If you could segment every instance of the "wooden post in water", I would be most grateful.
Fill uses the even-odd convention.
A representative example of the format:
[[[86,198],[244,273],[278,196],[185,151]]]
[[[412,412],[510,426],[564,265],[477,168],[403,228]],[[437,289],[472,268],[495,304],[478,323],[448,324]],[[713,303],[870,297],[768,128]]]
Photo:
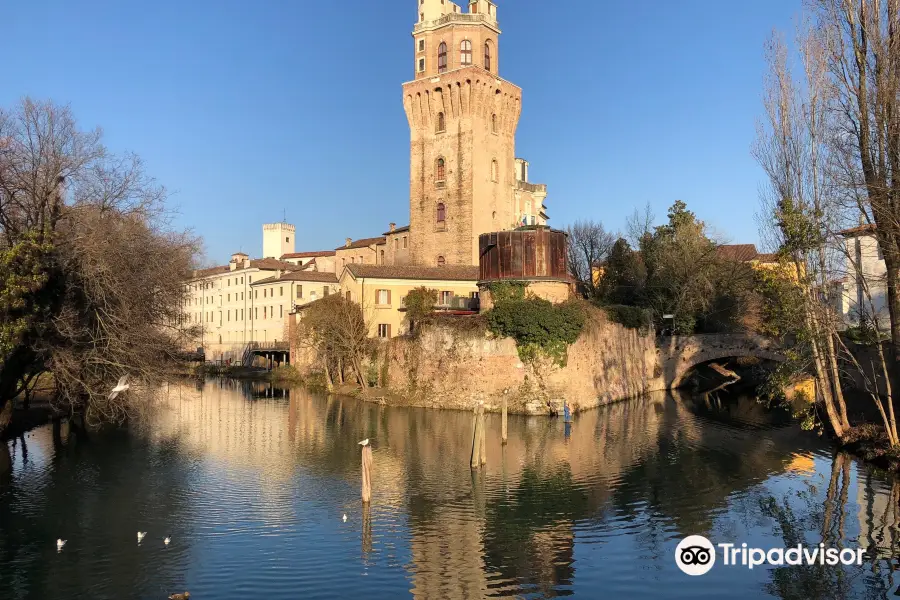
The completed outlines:
[[[480,465],[486,465],[486,435],[485,414],[484,407],[482,404],[479,408],[480,430],[481,435],[480,440]]]
[[[501,429],[501,438],[502,444],[506,445],[508,438],[508,405],[507,396],[504,394],[502,401]]]
[[[472,469],[477,469],[480,465],[481,448],[482,428],[483,424],[479,417],[480,406],[476,406],[474,410],[474,420],[473,437],[471,459],[470,463]]]
[[[372,460],[372,455],[371,446],[366,445],[362,447],[361,458],[362,467],[361,484],[361,492],[362,502],[365,504],[370,502],[371,498],[371,482]]]

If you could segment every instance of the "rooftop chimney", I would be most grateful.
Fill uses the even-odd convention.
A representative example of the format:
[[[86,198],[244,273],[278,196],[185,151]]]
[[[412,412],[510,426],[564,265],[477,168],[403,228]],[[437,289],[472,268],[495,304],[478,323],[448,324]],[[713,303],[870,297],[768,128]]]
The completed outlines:
[[[389,230],[390,232],[394,232],[396,228],[396,223],[391,222],[389,225]]]
[[[346,238],[346,242],[345,247],[349,247],[350,246],[352,242],[352,238],[348,238],[350,237]]]

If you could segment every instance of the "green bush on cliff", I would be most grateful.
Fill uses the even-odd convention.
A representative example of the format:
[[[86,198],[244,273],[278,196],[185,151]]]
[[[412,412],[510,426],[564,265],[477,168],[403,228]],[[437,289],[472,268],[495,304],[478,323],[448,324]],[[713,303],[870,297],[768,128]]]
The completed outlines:
[[[525,300],[526,296],[527,283],[523,281],[506,280],[504,281],[497,281],[487,284],[487,289],[490,293],[493,303],[497,305],[509,302],[520,301]]]
[[[610,321],[620,324],[627,328],[645,330],[652,326],[652,318],[649,311],[641,307],[624,305],[606,305],[602,307]]]
[[[546,300],[534,297],[501,301],[486,315],[490,329],[496,336],[515,338],[521,359],[529,361],[543,355],[551,357],[555,363],[561,366],[565,366],[567,346],[576,341],[585,323],[585,315],[581,305],[576,302],[571,302],[555,305]]]

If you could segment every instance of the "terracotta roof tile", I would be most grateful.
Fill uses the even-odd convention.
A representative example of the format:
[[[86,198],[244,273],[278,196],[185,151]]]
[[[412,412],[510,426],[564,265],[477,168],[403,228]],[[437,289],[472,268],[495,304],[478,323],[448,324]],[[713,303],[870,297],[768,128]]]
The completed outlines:
[[[315,258],[322,257],[335,256],[335,251],[331,250],[332,251],[315,251],[294,253],[284,254],[281,258],[282,260],[289,259]]]
[[[303,270],[283,274],[279,279],[281,281],[318,282],[338,284],[337,276],[333,273],[311,271]]]
[[[757,259],[759,254],[754,244],[738,244],[734,245],[721,245],[716,248],[716,252],[720,257],[728,260],[732,260],[740,262],[748,262]]]
[[[366,265],[352,264],[345,267],[356,278],[410,279],[417,280],[443,280],[478,281],[480,277],[479,267],[473,266],[452,266],[438,267]]]
[[[386,239],[383,237],[371,238],[367,238],[354,241],[351,241],[350,245],[347,245],[336,248],[335,251],[349,249],[355,249],[368,247],[374,245],[382,244],[386,243]]]
[[[856,237],[861,235],[874,234],[876,230],[876,226],[870,223],[869,224],[865,224],[855,227],[843,230],[838,233],[846,237]]]

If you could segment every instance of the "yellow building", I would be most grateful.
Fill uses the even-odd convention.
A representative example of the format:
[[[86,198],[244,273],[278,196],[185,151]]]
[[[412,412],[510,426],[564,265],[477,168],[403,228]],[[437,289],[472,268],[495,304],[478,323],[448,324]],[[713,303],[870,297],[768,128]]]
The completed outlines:
[[[406,333],[407,325],[405,318],[405,296],[414,289],[422,287],[437,290],[437,309],[467,312],[478,306],[478,267],[463,266],[428,267],[414,266],[377,266],[350,264],[343,272],[340,278],[341,291],[348,299],[361,304],[372,335],[382,338],[389,338]]]

